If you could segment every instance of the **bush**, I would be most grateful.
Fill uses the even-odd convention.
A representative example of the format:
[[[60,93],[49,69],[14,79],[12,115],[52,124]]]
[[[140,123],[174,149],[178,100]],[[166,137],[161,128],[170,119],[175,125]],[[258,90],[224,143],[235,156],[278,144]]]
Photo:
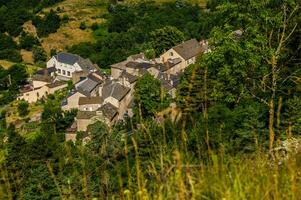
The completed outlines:
[[[41,62],[45,62],[47,60],[47,56],[45,52],[42,48],[43,47],[34,46],[33,49],[33,56],[35,63]]]
[[[99,28],[99,24],[95,22],[95,24],[94,22],[91,26],[91,29],[94,31],[98,29]]]
[[[24,101],[21,101],[18,105],[17,109],[18,109],[19,116],[24,117],[28,115],[29,113],[29,106],[28,102]]]
[[[34,45],[38,45],[40,44],[38,39],[34,36],[30,34],[24,33],[21,35],[20,42],[20,46],[22,49],[31,50],[32,50],[32,49]]]
[[[81,22],[80,25],[80,27],[78,27],[82,30],[85,30],[87,27],[85,22]]]

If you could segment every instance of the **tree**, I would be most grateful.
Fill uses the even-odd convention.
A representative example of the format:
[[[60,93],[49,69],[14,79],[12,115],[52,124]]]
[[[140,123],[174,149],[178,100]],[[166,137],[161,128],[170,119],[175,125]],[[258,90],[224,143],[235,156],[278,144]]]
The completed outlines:
[[[165,108],[169,105],[168,96],[165,91],[161,86],[161,84],[159,80],[154,78],[151,74],[147,73],[141,77],[137,82],[135,86],[135,91],[134,95],[136,106],[135,111],[136,115],[140,116],[141,117],[150,117],[154,116],[156,112],[160,111],[161,109]]]
[[[24,101],[20,101],[22,102],[19,102],[18,107],[18,112],[21,117],[24,117],[28,115],[29,113],[29,109],[28,111],[29,106],[28,102]]]
[[[38,45],[40,44],[38,39],[32,35],[31,34],[23,33],[20,38],[20,46],[22,49],[31,50],[32,50],[33,46]]]
[[[185,38],[183,33],[176,28],[171,26],[167,26],[161,29],[157,29],[150,33],[150,40],[152,45],[155,50],[157,56],[161,54],[165,51],[178,44],[184,41]]]
[[[275,135],[279,130],[275,131],[279,126],[277,125],[281,115],[283,97],[289,97],[290,91],[294,85],[291,78],[299,75],[295,64],[292,63],[296,53],[288,51],[287,47],[291,42],[292,38],[298,37],[295,32],[297,26],[296,19],[299,8],[297,4],[293,1],[289,3],[283,2],[275,6],[271,0],[266,4],[255,1],[251,1],[247,6],[238,2],[225,3],[223,6],[216,8],[216,16],[220,16],[225,25],[214,28],[211,34],[210,44],[213,49],[211,53],[203,55],[199,66],[203,72],[207,72],[207,79],[210,83],[211,91],[202,98],[200,102],[205,101],[204,97],[209,98],[209,104],[222,103],[229,108],[233,109],[246,99],[250,99],[258,101],[269,109],[269,116],[266,120],[269,130],[269,149],[272,150],[275,139]],[[248,13],[260,13],[257,17]],[[202,88],[202,85],[198,84],[193,88]],[[191,75],[200,76],[200,73],[193,74]],[[267,10],[267,6],[273,8]],[[279,31],[279,35],[274,33]]]
[[[47,60],[47,56],[45,52],[42,47],[36,46],[34,46],[33,49],[33,56],[35,63],[44,62]]]

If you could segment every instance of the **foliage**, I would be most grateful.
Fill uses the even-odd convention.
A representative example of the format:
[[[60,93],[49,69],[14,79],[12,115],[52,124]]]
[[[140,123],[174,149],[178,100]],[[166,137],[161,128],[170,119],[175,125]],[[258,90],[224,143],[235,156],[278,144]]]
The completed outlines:
[[[180,43],[184,41],[184,34],[176,28],[175,27],[167,26],[161,29],[157,29],[151,32],[150,35],[150,42],[153,47],[153,48],[155,51],[157,56],[161,55],[164,51],[166,51]]]
[[[43,37],[47,36],[51,33],[52,33],[56,32],[59,27],[60,27],[61,21],[60,17],[57,15],[55,11],[51,10],[50,11],[49,13],[48,13],[42,18],[38,16],[36,16],[33,20],[33,24],[36,26],[38,35],[41,37]]]
[[[40,45],[40,43],[38,39],[32,35],[30,35],[32,34],[22,33],[20,39],[20,48],[28,50],[32,50],[32,48],[36,45]]]
[[[28,111],[29,105],[26,101],[21,101],[21,103],[20,101],[18,105],[17,109],[18,107],[18,112],[21,117],[24,117],[28,115],[29,113],[29,109]]]
[[[44,62],[46,62],[47,58],[46,52],[43,50],[44,49],[38,46],[34,46],[33,49],[33,56],[35,63]]]
[[[147,73],[140,78],[139,78],[135,86],[135,90],[134,94],[136,107],[135,110],[136,115],[137,115],[143,118],[146,117],[155,115],[155,113],[165,108],[169,105],[168,96],[166,92],[161,85],[160,81],[152,76],[151,74]]]
[[[134,4],[129,3],[121,4],[111,4],[108,15],[106,15],[107,23],[100,26],[96,30],[96,24],[93,28],[96,36],[100,31],[101,35],[96,37],[97,43],[83,43],[72,46],[68,49],[70,52],[78,54],[84,57],[88,57],[100,66],[106,68],[115,63],[120,62],[125,59],[130,55],[146,51],[146,52],[155,50],[157,54],[170,46],[187,38],[198,38],[205,37],[210,29],[207,25],[207,20],[208,14],[204,13],[199,7],[188,2],[182,3],[173,2],[163,3],[159,5],[157,3],[150,1],[141,1]],[[162,45],[150,35],[162,29],[176,34],[165,37],[166,44]],[[156,45],[155,48],[151,46],[152,41]],[[175,30],[176,29],[183,31],[183,34]],[[170,29],[170,26],[175,27]],[[148,56],[153,57],[153,55]]]

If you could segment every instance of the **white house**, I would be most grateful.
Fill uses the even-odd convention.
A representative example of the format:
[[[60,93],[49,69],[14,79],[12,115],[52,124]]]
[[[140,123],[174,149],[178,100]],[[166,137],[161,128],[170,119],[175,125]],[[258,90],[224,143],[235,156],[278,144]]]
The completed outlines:
[[[95,72],[96,68],[93,64],[89,59],[85,59],[81,57],[78,55],[67,53],[58,53],[58,54],[52,57],[47,63],[47,68],[53,68],[53,66],[56,70],[56,73],[58,77],[58,79],[64,80],[68,80],[72,78],[72,74],[75,72],[79,72],[82,71],[90,73],[91,72]]]

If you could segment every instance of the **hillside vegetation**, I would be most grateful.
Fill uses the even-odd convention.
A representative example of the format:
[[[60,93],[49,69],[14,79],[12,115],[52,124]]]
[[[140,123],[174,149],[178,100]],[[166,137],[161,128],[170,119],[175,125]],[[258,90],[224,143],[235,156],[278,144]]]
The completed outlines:
[[[149,58],[154,58],[181,41],[195,38],[199,40],[208,39],[210,51],[199,56],[194,64],[189,65],[181,75],[181,79],[176,92],[176,98],[173,100],[158,80],[148,73],[138,79],[134,88],[133,118],[127,117],[112,126],[99,121],[89,126],[87,132],[77,132],[77,142],[65,142],[65,135],[73,123],[78,110],[62,111],[61,102],[66,96],[66,91],[57,92],[34,105],[29,105],[25,102],[12,103],[18,94],[19,86],[27,83],[28,74],[24,65],[16,64],[9,68],[0,68],[0,155],[0,198],[12,200],[59,199],[75,200],[80,199],[118,199],[127,200],[134,199],[225,200],[257,199],[270,200],[299,200],[301,193],[301,102],[300,98],[301,84],[301,6],[299,0],[278,1],[274,0],[249,0],[245,1],[229,0],[212,0],[207,2],[207,9],[201,9],[200,5],[180,0],[157,3],[137,1],[118,3],[113,0],[99,18],[105,20],[90,26],[80,22],[80,29],[92,31],[93,40],[68,47],[68,51],[89,58],[105,69],[112,63],[121,61],[129,55],[142,52]],[[43,25],[50,19],[58,20],[56,11],[44,11],[48,17],[44,19],[43,13],[40,9],[35,23],[40,24],[40,35],[50,30]],[[27,42],[23,43],[24,47],[35,50],[35,56],[46,58],[34,37],[23,35],[23,40],[37,43],[34,47]],[[39,109],[43,109],[40,121],[36,122],[25,119]],[[6,34],[2,34],[1,41],[8,45],[17,46]],[[20,128],[9,121],[9,117],[18,120],[28,120]],[[63,26],[73,19],[65,20],[60,16]],[[15,106],[10,110],[5,108],[9,105]]]

